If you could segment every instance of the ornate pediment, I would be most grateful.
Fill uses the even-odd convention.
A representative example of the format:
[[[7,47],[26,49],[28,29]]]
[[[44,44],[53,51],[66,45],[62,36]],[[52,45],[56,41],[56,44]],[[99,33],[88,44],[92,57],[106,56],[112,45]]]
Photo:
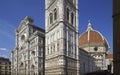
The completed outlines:
[[[18,28],[19,31],[26,27],[26,25],[32,25],[32,24],[34,21],[34,19],[28,16],[26,16],[20,23],[19,27]]]

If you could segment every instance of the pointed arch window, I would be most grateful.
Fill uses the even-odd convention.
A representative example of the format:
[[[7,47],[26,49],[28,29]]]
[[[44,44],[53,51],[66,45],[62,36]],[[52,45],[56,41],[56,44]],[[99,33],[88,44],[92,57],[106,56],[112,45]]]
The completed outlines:
[[[71,24],[74,24],[74,13],[71,13]]]
[[[35,66],[33,65],[30,67],[33,69],[35,69]]]
[[[47,51],[48,49],[47,54],[51,53],[50,52],[49,47],[48,45]]]
[[[34,57],[35,55],[35,51],[32,51],[31,53]]]
[[[54,12],[54,20],[58,19],[57,18],[57,9],[55,7]]]
[[[22,35],[21,37],[21,41],[24,41],[25,39],[25,35]]]
[[[57,51],[59,51],[59,40],[57,43]]]
[[[67,19],[69,22],[69,12],[70,12],[69,8],[67,8]]]
[[[53,22],[53,14],[51,13],[49,14],[50,18],[50,24],[54,23]]]
[[[24,63],[23,65],[23,62],[21,62],[20,67],[23,67]]]

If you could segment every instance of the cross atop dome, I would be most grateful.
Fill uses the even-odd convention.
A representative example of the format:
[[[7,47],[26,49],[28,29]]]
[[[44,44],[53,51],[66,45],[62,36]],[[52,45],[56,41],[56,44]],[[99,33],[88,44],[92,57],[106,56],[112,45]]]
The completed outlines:
[[[88,31],[93,30],[92,25],[90,20],[88,20],[88,26],[86,31]]]

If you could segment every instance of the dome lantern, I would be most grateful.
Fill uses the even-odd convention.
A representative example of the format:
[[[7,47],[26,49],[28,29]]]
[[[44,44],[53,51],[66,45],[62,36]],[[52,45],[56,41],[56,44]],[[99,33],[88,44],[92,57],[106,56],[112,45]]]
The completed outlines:
[[[92,25],[89,19],[88,21],[88,26],[86,31],[88,31],[93,30]]]

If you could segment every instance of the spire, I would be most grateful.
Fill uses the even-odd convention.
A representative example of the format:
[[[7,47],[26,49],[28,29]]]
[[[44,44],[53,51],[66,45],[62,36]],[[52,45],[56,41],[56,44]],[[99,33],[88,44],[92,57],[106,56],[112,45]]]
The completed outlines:
[[[93,30],[92,27],[92,25],[89,19],[88,21],[88,26],[86,31]]]

